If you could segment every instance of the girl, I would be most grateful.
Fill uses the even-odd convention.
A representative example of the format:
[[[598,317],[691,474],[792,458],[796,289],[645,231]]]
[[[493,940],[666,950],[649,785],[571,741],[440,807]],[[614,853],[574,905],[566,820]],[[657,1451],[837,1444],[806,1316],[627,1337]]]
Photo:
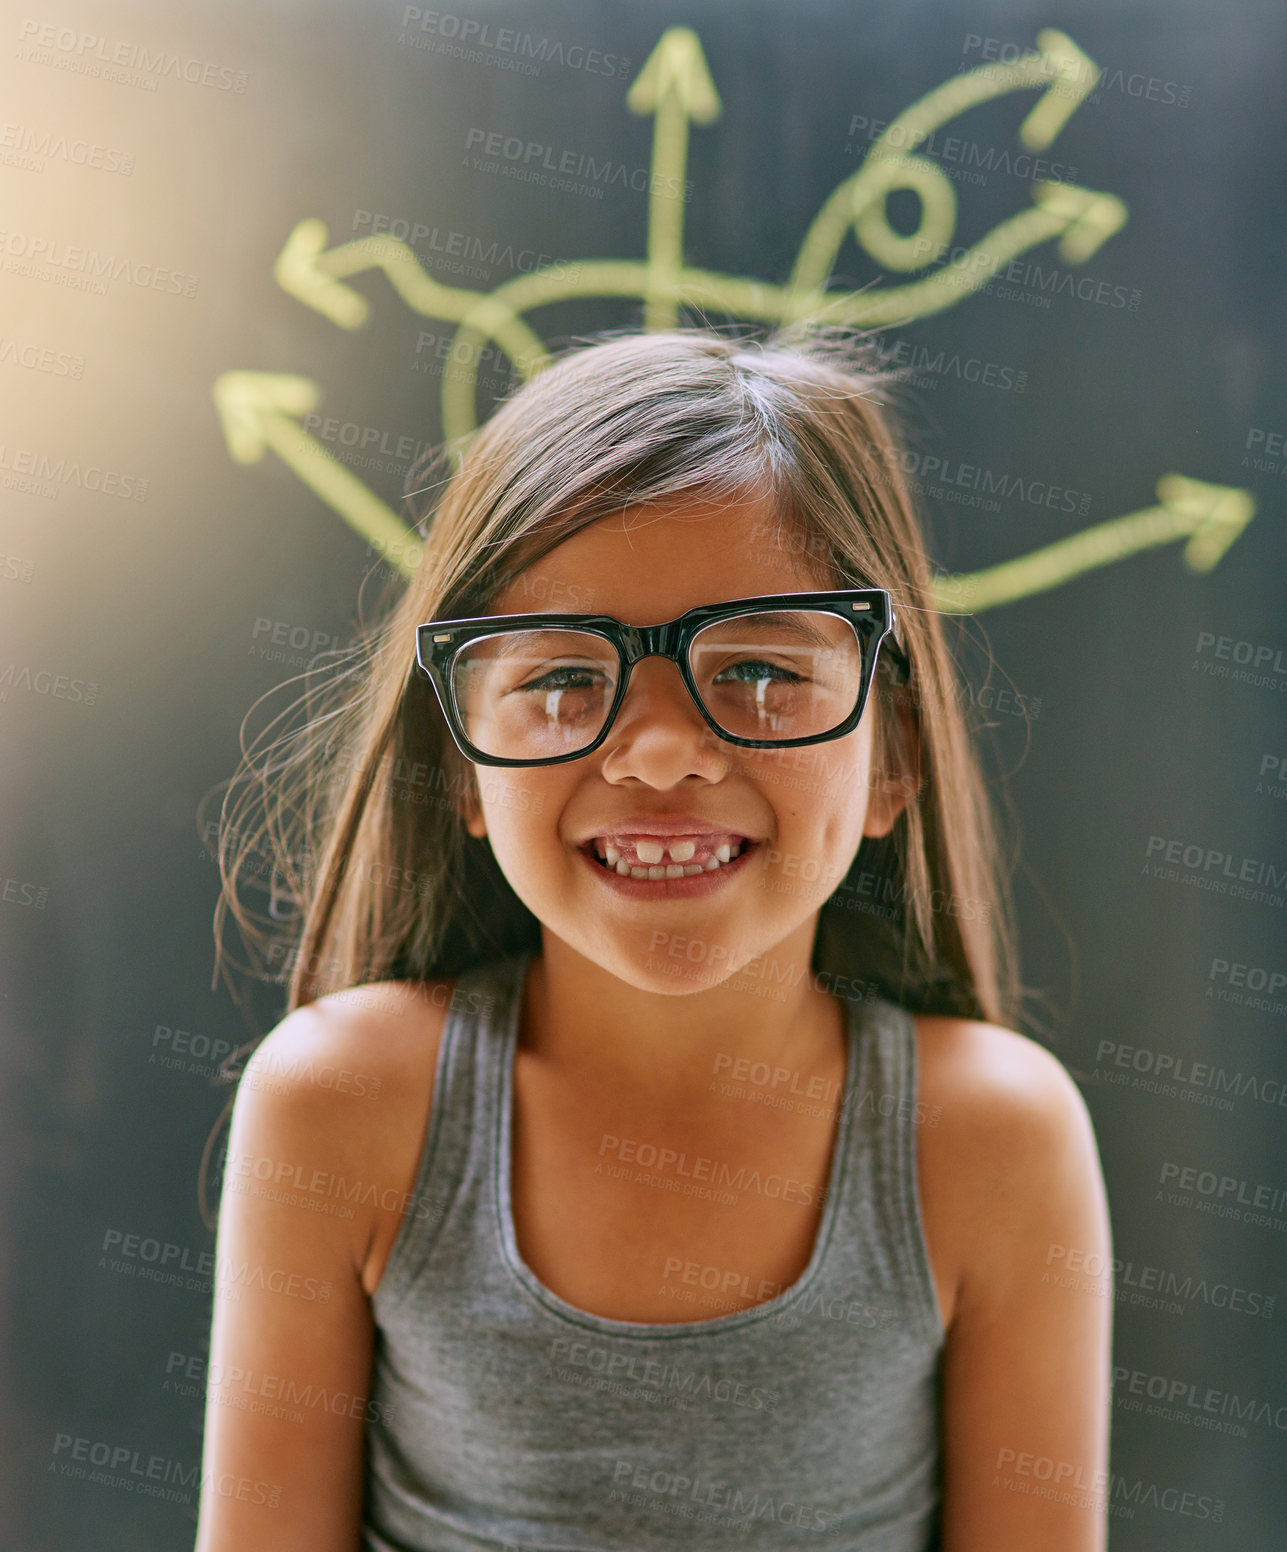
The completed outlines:
[[[510,397],[482,429],[438,505],[418,572],[358,668],[340,666],[340,701],[254,768],[271,799],[281,878],[302,904],[287,1014],[250,1059],[233,1108],[219,1228],[198,1552],[474,1552],[478,1549],[838,1548],[848,1552],[1095,1552],[1104,1546],[1111,1286],[1062,1274],[1112,1257],[1103,1184],[1088,1112],[1059,1061],[1010,1025],[1018,999],[995,840],[877,370],[864,346],[836,331],[797,329],[762,342],[698,328],[608,337],[568,353]],[[253,932],[234,885],[257,845],[232,821],[225,904]]]

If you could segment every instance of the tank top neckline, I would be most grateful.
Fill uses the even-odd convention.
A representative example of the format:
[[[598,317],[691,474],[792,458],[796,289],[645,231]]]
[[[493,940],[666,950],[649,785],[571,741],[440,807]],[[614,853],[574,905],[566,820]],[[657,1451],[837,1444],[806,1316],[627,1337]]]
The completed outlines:
[[[821,1271],[836,1225],[849,1150],[849,1135],[861,1059],[857,1005],[846,999],[846,1076],[828,1176],[827,1193],[809,1261],[797,1279],[772,1298],[744,1309],[697,1321],[669,1322],[622,1321],[583,1310],[559,1297],[540,1280],[522,1258],[517,1243],[512,1200],[514,1066],[521,1009],[528,968],[537,950],[529,950],[512,960],[513,973],[505,989],[508,996],[498,1053],[500,1070],[492,1119],[492,1167],[497,1228],[502,1260],[511,1275],[548,1310],[569,1322],[610,1336],[668,1338],[714,1335],[782,1315],[806,1293]]]

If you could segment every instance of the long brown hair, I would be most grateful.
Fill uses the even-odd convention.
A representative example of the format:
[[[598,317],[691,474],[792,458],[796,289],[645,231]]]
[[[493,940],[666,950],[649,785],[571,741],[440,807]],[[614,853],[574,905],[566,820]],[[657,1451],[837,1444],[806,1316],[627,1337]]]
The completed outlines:
[[[540,944],[540,925],[502,875],[487,842],[468,835],[461,809],[477,800],[477,774],[451,741],[429,681],[414,664],[415,626],[434,618],[481,613],[526,567],[586,525],[625,508],[686,492],[735,498],[767,492],[781,518],[776,541],[802,550],[834,586],[880,586],[892,594],[913,679],[907,690],[877,680],[873,763],[916,792],[886,837],[862,841],[846,880],[822,908],[812,968],[873,987],[910,1009],[1013,1023],[1020,998],[1006,867],[933,589],[921,528],[900,467],[901,434],[889,391],[896,380],[867,340],[846,329],[797,324],[763,338],[700,327],[584,337],[502,402],[425,504],[423,557],[411,581],[350,652],[309,677],[308,691],[250,747],[222,805],[216,973],[228,914],[238,922],[254,975],[287,983],[290,1010],[330,991],[384,979],[441,978]],[[270,910],[255,909],[247,886],[270,874]],[[422,484],[449,460],[439,447],[408,481]]]

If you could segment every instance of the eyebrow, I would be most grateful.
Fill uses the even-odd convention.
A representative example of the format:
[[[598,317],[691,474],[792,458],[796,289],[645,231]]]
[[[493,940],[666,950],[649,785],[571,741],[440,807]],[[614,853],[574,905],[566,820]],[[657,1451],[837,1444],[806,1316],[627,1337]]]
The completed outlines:
[[[745,615],[728,617],[736,618],[740,627],[753,631],[760,626],[782,630],[799,640],[823,650],[831,650],[836,642],[808,618],[808,611],[787,609],[783,610],[748,611]],[[523,645],[524,638],[533,634],[559,634],[576,633],[583,628],[568,624],[554,625],[529,624],[521,627],[501,627],[490,639],[512,636],[510,641],[502,641],[492,654],[493,662],[520,655],[526,650]],[[724,646],[755,646],[755,642],[723,644]],[[599,640],[606,640],[593,631],[583,632]],[[728,620],[711,622],[723,624]]]
[[[492,659],[496,661],[526,654],[530,649],[524,645],[525,638],[535,634],[562,635],[577,632],[579,628],[572,626],[550,626],[530,625],[523,627],[509,627],[498,630],[492,637],[479,639],[493,641],[508,636],[512,638],[507,641],[502,640],[492,653]],[[589,635],[607,645],[606,639],[599,636],[597,632],[580,632]]]
[[[828,650],[835,644],[800,611],[766,611],[738,618],[739,627],[752,629],[761,624],[784,629],[799,639]]]

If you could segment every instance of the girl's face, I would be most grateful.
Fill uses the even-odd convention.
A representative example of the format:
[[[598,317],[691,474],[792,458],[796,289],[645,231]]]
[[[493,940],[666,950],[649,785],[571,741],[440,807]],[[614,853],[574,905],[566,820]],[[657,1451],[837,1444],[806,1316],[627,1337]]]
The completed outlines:
[[[542,768],[475,767],[482,807],[466,816],[471,835],[485,836],[512,888],[549,932],[629,985],[672,995],[719,983],[794,934],[810,945],[818,909],[845,877],[861,839],[886,833],[906,800],[899,785],[870,779],[874,693],[856,731],[830,742],[780,750],[742,748],[722,740],[707,726],[673,663],[655,656],[635,664],[624,702],[603,746],[579,760]],[[488,613],[603,612],[635,625],[663,623],[698,605],[770,593],[829,589],[834,583],[798,552],[805,546],[778,543],[778,514],[766,500],[724,504],[675,497],[603,519],[558,545],[495,598]],[[624,878],[595,859],[610,831],[626,859],[657,862],[656,845],[672,838],[647,828],[650,819],[690,828],[697,848],[676,847],[688,867],[719,854],[712,830],[747,839],[741,860],[671,884]],[[625,830],[643,843],[620,845]]]

